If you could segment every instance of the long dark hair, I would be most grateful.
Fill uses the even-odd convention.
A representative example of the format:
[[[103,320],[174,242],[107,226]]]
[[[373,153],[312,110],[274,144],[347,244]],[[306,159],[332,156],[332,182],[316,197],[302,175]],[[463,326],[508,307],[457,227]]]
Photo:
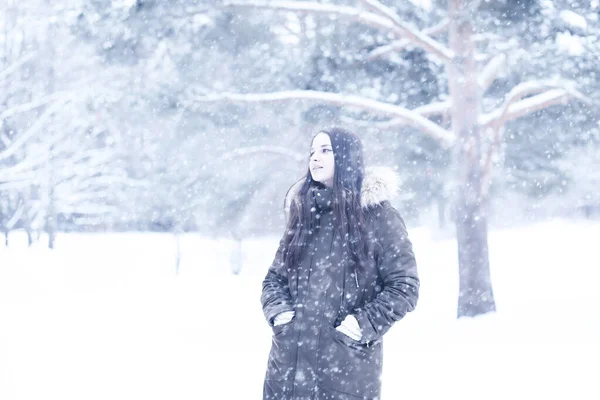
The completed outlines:
[[[336,127],[326,130],[322,130],[317,133],[324,133],[328,135],[331,141],[334,157],[333,202],[334,232],[347,247],[349,254],[356,266],[360,269],[368,259],[369,250],[368,229],[366,225],[365,211],[361,204],[361,192],[364,175],[363,145],[358,136],[343,128]],[[313,205],[312,190],[323,185],[313,180],[309,169],[308,169],[300,188],[289,205],[289,214],[284,239],[284,264],[289,269],[297,268],[308,241],[309,235],[315,230],[315,220],[311,214],[311,209]]]

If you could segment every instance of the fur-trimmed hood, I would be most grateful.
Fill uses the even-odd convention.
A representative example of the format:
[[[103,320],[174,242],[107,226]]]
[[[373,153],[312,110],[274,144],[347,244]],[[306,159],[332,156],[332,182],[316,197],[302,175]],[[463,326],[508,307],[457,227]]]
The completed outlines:
[[[396,172],[392,168],[383,166],[372,166],[365,168],[365,173],[361,190],[361,203],[363,208],[368,208],[379,204],[385,201],[391,201],[397,196],[398,190],[398,177]],[[292,200],[297,197],[304,179],[297,182],[289,189],[284,202],[284,211],[287,218]]]

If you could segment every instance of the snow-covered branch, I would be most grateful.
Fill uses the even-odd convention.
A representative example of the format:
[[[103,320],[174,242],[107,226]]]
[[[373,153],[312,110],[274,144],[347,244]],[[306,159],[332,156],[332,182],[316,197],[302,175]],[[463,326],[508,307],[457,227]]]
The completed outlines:
[[[25,159],[12,166],[0,168],[0,182],[12,182],[26,179],[26,177],[33,179],[35,178],[35,170],[43,164],[47,162],[49,157],[46,153],[39,157],[31,157],[29,156]],[[32,174],[34,175],[27,175]]]
[[[346,118],[344,121],[362,127],[371,127],[381,129],[388,129],[400,126],[408,125],[407,121],[402,118],[394,118],[384,121],[375,121],[359,120],[350,118]],[[436,115],[449,115],[451,106],[451,101],[445,101],[443,102],[432,103],[414,109],[411,111],[424,117],[428,117]]]
[[[453,57],[452,51],[440,43],[432,39],[414,27],[401,20],[396,16],[392,19],[370,12],[361,10],[354,7],[323,4],[314,2],[292,1],[249,1],[245,2],[233,1],[225,1],[225,7],[244,8],[260,8],[284,11],[297,12],[304,12],[314,14],[323,14],[333,16],[343,17],[356,20],[366,25],[376,28],[392,32],[409,40],[414,44],[431,53],[447,63],[451,61]]]
[[[17,114],[33,110],[54,101],[63,101],[72,93],[68,92],[57,92],[46,96],[39,97],[32,101],[14,106],[4,110],[0,114],[0,121],[10,117]]]
[[[508,121],[559,104],[565,104],[573,97],[581,100],[587,103],[587,99],[568,82],[544,81],[529,81],[518,85],[511,90],[507,96],[503,106],[490,113],[486,114],[481,117],[480,122],[484,129],[492,134],[491,142],[486,155],[483,157],[482,166],[484,173],[484,177],[482,180],[482,190],[486,193],[489,188],[491,176],[491,168],[492,158],[495,150],[499,148],[504,130],[504,124]],[[528,96],[533,94],[533,96],[523,99],[523,97]]]
[[[484,68],[481,73],[478,80],[478,84],[481,89],[481,93],[484,93],[495,79],[496,79],[506,64],[507,58],[505,54],[500,54],[491,59]]]
[[[4,79],[5,77],[9,75],[16,70],[22,65],[32,59],[36,54],[35,52],[32,52],[25,55],[16,61],[0,72],[0,80]]]
[[[381,57],[391,52],[396,52],[402,50],[412,43],[407,39],[400,39],[386,45],[377,48],[373,50],[368,54],[367,59],[370,61]],[[423,34],[429,36],[434,36],[442,31],[447,28],[448,24],[448,20],[446,19],[435,25],[422,31]]]
[[[261,146],[254,146],[239,148],[225,154],[220,158],[223,160],[230,160],[236,157],[245,156],[258,153],[269,153],[281,155],[294,159],[296,161],[301,162],[307,160],[308,156],[304,156],[296,152],[292,151],[287,148],[279,146],[267,146],[263,145]]]
[[[0,180],[0,190],[21,190],[32,186],[32,181],[35,177],[35,175],[31,173],[20,177],[12,177],[11,181],[4,182],[1,178]]]
[[[8,147],[12,142],[4,132],[0,132],[0,140],[4,146],[4,147]]]
[[[401,39],[392,42],[386,45],[378,47],[370,52],[369,53],[366,58],[367,61],[371,61],[378,58],[382,57],[387,54],[394,52],[398,52],[402,50],[407,47],[411,43],[406,39]]]
[[[481,33],[473,35],[472,39],[476,42],[493,41],[500,41],[505,40],[501,35],[491,32],[483,32],[485,33]]]
[[[116,212],[118,209],[117,207],[109,205],[102,205],[95,201],[87,203],[78,204],[74,205],[64,204],[60,201],[58,201],[56,207],[56,212],[63,214],[80,214],[86,216],[82,218],[87,218],[91,216],[98,215],[103,215]],[[96,224],[100,223],[100,221],[97,221]],[[89,226],[89,223],[85,224]]]
[[[424,133],[440,141],[443,146],[451,146],[455,139],[453,134],[413,110],[409,110],[403,107],[374,100],[358,96],[316,91],[309,91],[298,90],[294,91],[287,91],[268,93],[253,93],[247,94],[227,93],[207,95],[193,98],[191,102],[212,102],[221,101],[244,102],[260,102],[264,103],[269,102],[275,102],[295,100],[306,100],[326,103],[359,108],[363,110],[368,110],[377,112],[386,115],[394,116],[405,121],[407,125],[410,125],[418,128]]]
[[[449,26],[449,20],[445,18],[444,18],[437,24],[423,30],[423,34],[424,33],[429,36],[435,36],[447,30]]]
[[[484,126],[491,126],[497,128],[506,122],[551,106],[563,103],[573,97],[586,102],[585,96],[576,90],[570,82],[562,81],[529,81],[520,84],[513,88],[507,96],[503,105],[497,109],[489,113],[482,115],[480,119],[480,124]],[[534,94],[534,96],[524,99],[522,98]]]
[[[498,121],[506,122],[535,112],[557,104],[566,104],[570,97],[569,92],[563,89],[553,89],[543,93],[521,100],[511,105]]]
[[[415,109],[413,111],[425,117],[437,115],[447,115],[450,113],[451,105],[451,101],[447,100],[448,101],[437,102],[418,107]]]
[[[4,223],[4,229],[8,230],[8,231],[12,230],[22,216],[25,210],[25,206],[21,201],[21,203],[15,211],[13,215],[8,221]]]
[[[389,19],[395,23],[399,22],[402,23],[402,22],[396,13],[388,7],[383,4],[377,0],[360,0],[370,8],[375,11],[380,15]]]
[[[58,108],[62,107],[66,102],[65,100],[61,101],[58,101],[46,109],[39,118],[35,121],[31,127],[21,135],[7,148],[0,153],[0,161],[4,160],[11,156],[29,140],[33,136],[43,127],[46,122]]]

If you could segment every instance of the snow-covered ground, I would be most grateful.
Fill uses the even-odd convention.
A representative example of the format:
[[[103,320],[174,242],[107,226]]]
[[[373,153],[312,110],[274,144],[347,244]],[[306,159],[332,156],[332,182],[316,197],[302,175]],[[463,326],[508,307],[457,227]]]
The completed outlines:
[[[59,236],[56,250],[50,251],[38,245],[28,250],[23,235],[13,234],[9,248],[0,247],[0,400],[185,399],[260,399],[270,340],[270,330],[263,318],[259,300],[261,281],[274,254],[278,238],[265,238],[244,242],[244,268],[238,276],[229,273],[229,243],[190,235],[183,237],[180,274],[175,276],[175,243],[172,236],[157,234],[66,234]],[[410,399],[600,399],[600,258],[599,252],[600,223],[556,221],[490,232],[490,256],[498,312],[475,319],[456,320],[457,268],[455,242],[426,228],[409,228],[416,252],[422,283],[421,295],[417,310],[395,326],[386,337],[384,355],[383,400]]]

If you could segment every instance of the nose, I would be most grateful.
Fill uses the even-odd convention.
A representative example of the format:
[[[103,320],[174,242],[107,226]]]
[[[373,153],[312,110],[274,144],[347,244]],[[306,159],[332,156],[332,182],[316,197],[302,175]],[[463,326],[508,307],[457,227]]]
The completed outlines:
[[[316,162],[320,161],[319,160],[319,157],[317,152],[316,152],[312,155],[311,160],[311,161]]]

